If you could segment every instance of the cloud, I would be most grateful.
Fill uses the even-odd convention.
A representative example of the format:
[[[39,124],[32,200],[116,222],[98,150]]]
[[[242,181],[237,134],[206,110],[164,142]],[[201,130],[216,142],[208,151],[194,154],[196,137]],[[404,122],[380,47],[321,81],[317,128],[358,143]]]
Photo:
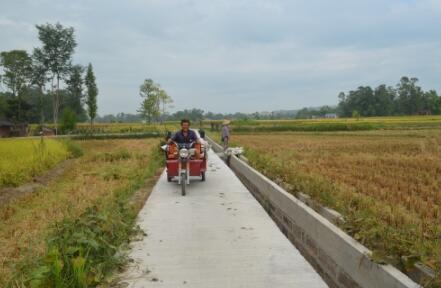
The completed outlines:
[[[91,61],[94,65],[99,87],[99,113],[135,112],[139,102],[138,89],[144,78],[151,78],[160,83],[174,98],[176,109],[200,107],[206,110],[226,112],[286,109],[337,103],[337,93],[363,85],[394,84],[405,74],[419,77],[424,88],[441,90],[440,84],[441,34],[439,29],[441,22],[441,3],[435,0],[395,0],[287,1],[242,0],[230,1],[164,1],[158,0],[114,1],[38,1],[22,0],[2,4],[0,15],[0,51],[20,47],[30,50],[38,44],[34,24],[57,21],[75,27],[78,44],[74,60],[84,65]]]

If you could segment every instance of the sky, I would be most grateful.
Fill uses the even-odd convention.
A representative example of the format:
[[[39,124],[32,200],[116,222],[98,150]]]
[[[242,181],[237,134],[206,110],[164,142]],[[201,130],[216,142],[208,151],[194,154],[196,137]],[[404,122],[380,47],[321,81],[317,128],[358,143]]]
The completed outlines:
[[[122,112],[135,113],[140,104],[139,87],[145,78],[150,78],[161,85],[174,100],[172,111],[195,107],[214,112],[244,112],[267,111],[338,104],[338,92],[354,89],[361,85],[376,86],[380,84],[396,85],[403,75],[420,78],[420,84],[425,90],[434,89],[441,93],[441,0],[328,0],[292,1],[233,0],[229,1],[149,0],[118,1],[110,0],[52,0],[0,0],[0,51],[22,49],[30,51],[40,45],[35,24],[58,23],[74,27],[77,44],[74,59],[75,64],[93,64],[99,89],[98,110],[100,115]]]

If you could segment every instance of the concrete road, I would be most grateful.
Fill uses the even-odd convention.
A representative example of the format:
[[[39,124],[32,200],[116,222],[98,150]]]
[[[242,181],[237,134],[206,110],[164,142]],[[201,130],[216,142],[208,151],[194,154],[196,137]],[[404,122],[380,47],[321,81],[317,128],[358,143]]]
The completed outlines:
[[[145,206],[140,212],[138,222],[147,235],[143,240],[132,243],[132,249],[129,255],[134,261],[122,277],[121,286],[132,287],[199,287],[203,288],[222,287],[278,288],[283,287],[327,287],[325,283],[298,251],[285,237],[260,205],[247,190],[234,174],[220,159],[217,155],[210,151],[209,156],[209,169],[206,182],[194,179],[188,187],[187,196],[181,196],[178,183],[168,183],[165,174],[161,176]]]

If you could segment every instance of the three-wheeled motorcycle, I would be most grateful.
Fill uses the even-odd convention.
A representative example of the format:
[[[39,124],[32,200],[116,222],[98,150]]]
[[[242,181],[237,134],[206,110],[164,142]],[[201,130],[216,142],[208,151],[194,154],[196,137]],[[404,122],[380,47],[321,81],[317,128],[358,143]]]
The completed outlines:
[[[204,139],[205,135],[204,131],[199,131],[193,130],[198,134],[198,138],[202,140],[201,143],[194,142],[190,143],[180,143],[172,142],[165,147],[167,175],[167,180],[170,182],[177,178],[178,183],[181,187],[182,196],[186,196],[186,186],[190,184],[190,177],[199,177],[200,181],[205,181],[207,166],[207,144]],[[167,138],[172,137],[168,133]]]

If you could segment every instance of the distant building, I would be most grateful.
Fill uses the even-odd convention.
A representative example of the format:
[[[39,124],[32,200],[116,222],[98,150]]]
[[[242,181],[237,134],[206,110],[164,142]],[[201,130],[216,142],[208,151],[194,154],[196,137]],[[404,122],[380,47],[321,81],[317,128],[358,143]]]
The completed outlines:
[[[28,136],[29,134],[29,125],[26,123],[22,123],[14,124],[10,122],[6,121],[0,121],[0,137],[21,137]]]
[[[417,115],[432,115],[432,113],[430,109],[425,109],[427,110],[422,110],[417,113]]]
[[[11,122],[5,121],[0,121],[0,138],[3,137],[10,137],[13,131],[14,126]]]
[[[338,118],[337,114],[335,113],[327,113],[329,114],[325,114],[324,117],[325,118],[329,119],[333,119]]]
[[[52,129],[45,127],[43,127],[41,133],[44,136],[53,136],[55,135],[55,131]]]
[[[14,125],[14,128],[12,132],[12,136],[17,137],[24,137],[29,135],[29,125],[26,123],[19,123]]]

